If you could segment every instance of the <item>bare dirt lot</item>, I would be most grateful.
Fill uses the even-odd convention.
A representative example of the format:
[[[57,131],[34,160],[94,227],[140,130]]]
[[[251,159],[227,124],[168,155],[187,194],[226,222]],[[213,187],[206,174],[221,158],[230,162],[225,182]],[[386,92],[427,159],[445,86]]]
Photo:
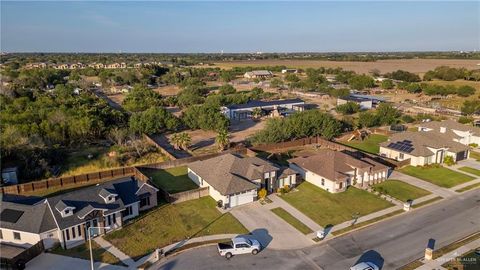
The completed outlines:
[[[367,73],[373,69],[377,69],[384,73],[390,72],[401,69],[415,73],[424,73],[437,67],[443,65],[451,67],[459,68],[463,67],[469,69],[479,69],[480,67],[476,65],[480,62],[480,60],[445,59],[400,59],[398,60],[379,60],[375,62],[360,62],[338,61],[312,60],[262,60],[221,62],[215,63],[215,66],[226,69],[229,69],[235,66],[267,66],[284,65],[293,68],[317,68],[321,67],[332,68],[340,67],[346,70],[352,70],[358,73]]]

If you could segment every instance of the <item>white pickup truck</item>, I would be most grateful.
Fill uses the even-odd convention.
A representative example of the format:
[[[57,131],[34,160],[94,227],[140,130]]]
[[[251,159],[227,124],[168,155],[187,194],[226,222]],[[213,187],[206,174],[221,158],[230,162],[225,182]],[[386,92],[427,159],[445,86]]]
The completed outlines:
[[[234,237],[230,242],[226,243],[218,243],[218,251],[221,256],[225,256],[225,258],[230,259],[233,255],[250,253],[254,255],[258,254],[262,247],[260,243],[256,240],[252,239],[248,239],[243,237]]]

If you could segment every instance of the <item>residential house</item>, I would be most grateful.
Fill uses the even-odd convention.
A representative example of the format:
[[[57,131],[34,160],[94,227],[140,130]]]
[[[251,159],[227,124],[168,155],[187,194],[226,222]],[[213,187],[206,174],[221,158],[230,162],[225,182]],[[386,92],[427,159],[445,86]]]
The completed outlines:
[[[474,144],[480,145],[480,127],[469,125],[465,125],[452,120],[446,120],[442,121],[433,121],[419,124],[418,131],[444,134],[449,137],[454,141],[461,143],[465,145]]]
[[[282,69],[281,73],[284,74],[291,73],[295,74],[299,72],[298,71],[297,69]]]
[[[70,69],[70,65],[68,64],[59,64],[53,67],[56,69],[65,70]]]
[[[68,249],[86,241],[89,234],[93,237],[122,227],[126,221],[135,217],[142,211],[147,210],[157,205],[157,189],[149,184],[130,177],[126,177],[47,198],[8,196],[2,197],[0,232],[0,242],[27,247],[35,244],[39,241],[43,241],[45,247],[49,248],[58,243],[64,248]]]
[[[122,62],[123,63],[117,63],[107,64],[105,67],[105,68],[110,69],[116,69],[125,68],[127,67],[126,63]]]
[[[362,110],[364,109],[366,110],[371,109],[376,107],[382,102],[384,102],[384,100],[380,98],[366,95],[350,94],[349,96],[343,97],[338,97],[337,100],[337,106],[340,105],[346,104],[348,102],[353,102],[358,104]]]
[[[101,69],[105,68],[105,65],[102,63],[92,63],[87,66],[97,69]]]
[[[258,71],[253,71],[247,72],[244,74],[244,78],[253,79],[257,78],[264,79],[273,77],[273,73],[271,71],[265,70],[256,70]]]
[[[400,161],[410,159],[410,165],[417,166],[422,166],[437,163],[443,163],[446,156],[451,156],[455,162],[468,158],[469,154],[469,147],[459,142],[453,140],[449,135],[440,133],[430,132],[405,132],[392,135],[387,142],[380,143],[380,149],[379,154],[386,157]]]
[[[263,101],[259,100],[251,100],[244,104],[234,104],[222,107],[221,106],[221,111],[228,119],[237,120],[248,119],[252,118],[253,111],[257,109],[261,110],[263,115],[269,115],[274,111],[278,111],[281,115],[285,116],[294,112],[299,111],[303,111],[305,107],[305,102],[300,99],[288,99],[284,100]]]
[[[299,157],[288,160],[291,169],[296,170],[304,180],[313,184],[331,193],[336,193],[345,191],[347,187],[353,185],[359,187],[363,187],[385,181],[388,177],[389,171],[389,167],[377,162],[372,159],[367,157],[357,158],[343,152],[326,149],[321,149],[318,154],[303,157]]]
[[[47,68],[47,63],[41,62],[39,63],[27,63],[25,66],[26,69],[41,68]]]
[[[257,191],[263,187],[269,192],[273,192],[282,187],[286,186],[294,186],[296,183],[296,172],[288,168],[281,168],[265,160],[255,157],[242,157],[231,154],[224,154],[224,155],[201,161],[194,162],[188,165],[188,177],[200,187],[209,187],[209,195],[218,202],[221,202],[224,208],[229,208],[252,202],[257,199]]]

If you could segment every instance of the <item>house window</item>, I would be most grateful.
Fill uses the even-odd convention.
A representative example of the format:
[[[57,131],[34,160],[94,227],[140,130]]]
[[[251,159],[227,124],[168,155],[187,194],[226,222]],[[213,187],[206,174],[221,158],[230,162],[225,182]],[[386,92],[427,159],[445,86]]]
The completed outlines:
[[[66,230],[65,231],[67,241],[68,240],[70,240],[70,238],[69,229],[68,229]]]
[[[128,216],[129,216],[133,213],[132,206],[129,206],[125,208],[126,209],[122,211],[122,215],[123,217]]]
[[[107,225],[108,227],[111,223],[111,217],[109,214],[107,217]]]
[[[3,233],[1,229],[0,232],[0,239],[3,239]]]
[[[325,181],[322,177],[321,181],[321,185],[324,186],[325,185]]]
[[[343,185],[343,182],[340,182],[339,185],[339,189],[342,189]]]
[[[14,239],[17,240],[21,240],[21,236],[19,232],[13,232]]]
[[[150,197],[144,197],[146,198],[142,198],[140,202],[140,207],[149,206],[150,204]]]
[[[115,224],[116,222],[116,213],[113,213],[112,216],[112,223]]]
[[[76,238],[75,227],[72,227],[72,238]]]
[[[81,236],[81,225],[78,225],[77,228],[78,235]]]
[[[399,153],[399,158],[403,160],[404,158],[404,154],[403,153]]]

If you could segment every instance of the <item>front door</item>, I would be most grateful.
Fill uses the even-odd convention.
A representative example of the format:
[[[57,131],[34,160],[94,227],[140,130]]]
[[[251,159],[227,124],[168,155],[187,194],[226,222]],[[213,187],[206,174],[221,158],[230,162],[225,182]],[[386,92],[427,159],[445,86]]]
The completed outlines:
[[[86,234],[84,235],[90,234],[90,235],[92,238],[99,235],[99,229],[95,227],[98,227],[98,223],[97,219],[92,219],[94,220],[90,220],[85,223]],[[92,227],[92,229],[89,228]]]

